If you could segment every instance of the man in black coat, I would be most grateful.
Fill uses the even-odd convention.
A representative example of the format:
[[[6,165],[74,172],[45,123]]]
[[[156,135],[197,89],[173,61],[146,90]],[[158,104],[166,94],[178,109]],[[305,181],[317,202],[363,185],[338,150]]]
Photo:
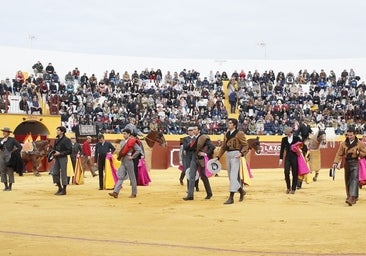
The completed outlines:
[[[58,191],[54,195],[66,195],[66,188],[68,183],[67,174],[67,163],[68,159],[67,156],[71,154],[72,150],[72,144],[70,139],[65,136],[66,130],[65,126],[60,126],[56,128],[57,137],[53,148],[55,152],[54,155],[55,161],[53,166],[51,172],[53,178],[53,182],[58,186]]]
[[[12,191],[12,185],[14,182],[14,169],[17,164],[17,159],[16,154],[17,156],[22,148],[19,142],[15,139],[9,136],[12,132],[10,128],[6,127],[1,130],[3,133],[3,138],[0,139],[0,167],[1,181],[5,186],[4,191]]]
[[[285,156],[284,167],[284,174],[287,188],[286,193],[289,194],[295,194],[298,178],[298,163],[297,158],[298,158],[297,154],[293,151],[291,149],[291,145],[292,145],[298,142],[301,142],[301,139],[293,134],[293,128],[291,127],[286,127],[284,131],[284,132],[286,136],[282,138],[281,143],[279,161],[279,165],[281,165],[283,161],[284,153],[286,152]],[[292,183],[291,185],[290,174],[290,170],[292,174]]]

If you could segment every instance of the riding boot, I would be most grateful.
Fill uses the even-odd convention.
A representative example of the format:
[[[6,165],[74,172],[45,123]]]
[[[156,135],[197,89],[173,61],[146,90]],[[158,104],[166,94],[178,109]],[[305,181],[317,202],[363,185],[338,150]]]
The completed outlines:
[[[242,202],[244,199],[244,197],[246,193],[242,187],[240,187],[238,191],[240,194],[239,202]]]
[[[66,189],[67,185],[63,185],[62,194],[62,195],[66,195]]]
[[[12,184],[14,183],[9,183],[8,190],[9,191],[13,190],[12,189]]]
[[[55,194],[55,195],[59,195],[62,191],[62,187],[60,182],[57,182],[56,184],[58,188],[58,190]]]
[[[234,199],[233,199],[235,192],[230,192],[229,199],[228,197],[227,201],[224,202],[224,204],[233,204],[234,203]]]
[[[303,181],[299,179],[297,182],[297,189],[301,189],[302,185],[302,183]]]
[[[9,190],[8,183],[4,182],[5,188],[4,187],[3,191],[8,191]]]

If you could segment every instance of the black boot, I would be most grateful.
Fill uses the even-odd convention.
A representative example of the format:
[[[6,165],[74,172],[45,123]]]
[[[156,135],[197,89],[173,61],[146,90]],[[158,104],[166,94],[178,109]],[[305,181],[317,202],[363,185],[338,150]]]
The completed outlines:
[[[316,182],[319,174],[319,172],[316,172],[314,178],[313,176],[313,181]]]
[[[58,191],[54,194],[56,195],[60,195],[60,192],[61,194],[63,190],[61,184],[62,183],[57,182],[59,183],[56,183],[56,184],[58,188]]]
[[[226,199],[228,200],[223,203],[225,204],[233,204],[234,202],[234,198],[233,200],[234,194],[234,192],[230,192],[230,195],[228,199]]]
[[[66,189],[67,185],[63,185],[62,191],[61,191],[60,195],[66,195]]]
[[[8,190],[9,191],[13,190],[12,189],[12,183],[9,183]]]
[[[4,183],[5,187],[4,187],[3,191],[9,191],[9,187],[7,183],[5,181]]]
[[[199,181],[200,180],[196,180],[195,183],[195,188],[198,193],[199,190],[199,185],[198,187]]]
[[[239,202],[242,202],[244,199],[244,195],[245,197],[246,193],[242,187],[241,188],[240,187],[238,191],[240,194]]]
[[[302,180],[298,180],[297,183],[297,189],[301,189],[302,185],[303,180],[302,182]]]

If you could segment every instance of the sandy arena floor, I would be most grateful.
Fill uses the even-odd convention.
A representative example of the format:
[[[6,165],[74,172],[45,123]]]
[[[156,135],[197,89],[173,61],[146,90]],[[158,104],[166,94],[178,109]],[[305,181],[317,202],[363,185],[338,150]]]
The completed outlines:
[[[181,186],[178,181],[179,172],[175,169],[171,168],[167,170],[152,170],[150,174],[152,181],[150,186],[138,187],[138,197],[134,199],[128,198],[131,190],[127,181],[118,199],[111,198],[106,191],[98,191],[97,177],[93,178],[87,172],[84,185],[69,185],[67,196],[55,196],[56,187],[52,183],[52,178],[43,172],[41,178],[28,174],[22,177],[16,176],[16,182],[11,192],[0,191],[1,211],[0,244],[0,255],[53,255],[148,255],[152,256],[223,255],[366,255],[362,246],[365,241],[366,188],[360,191],[360,199],[356,205],[350,207],[344,203],[345,198],[343,170],[338,171],[335,182],[330,178],[327,170],[322,170],[318,182],[304,185],[295,195],[286,195],[282,169],[264,170],[253,170],[254,178],[250,187],[246,187],[247,195],[243,203],[239,203],[237,194],[233,205],[222,205],[228,195],[228,180],[226,172],[222,171],[219,177],[210,178],[214,194],[211,200],[204,200],[205,192],[201,182],[200,191],[195,193],[195,200],[186,202],[181,199],[185,196],[186,186]]]

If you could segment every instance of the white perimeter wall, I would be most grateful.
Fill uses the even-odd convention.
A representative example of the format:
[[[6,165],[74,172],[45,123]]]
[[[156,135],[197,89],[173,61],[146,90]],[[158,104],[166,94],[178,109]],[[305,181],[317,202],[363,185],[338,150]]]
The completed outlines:
[[[17,70],[21,70],[32,74],[32,65],[39,60],[45,67],[51,61],[62,82],[66,73],[73,70],[77,66],[82,75],[85,71],[89,77],[93,72],[99,80],[107,69],[109,71],[113,69],[121,74],[127,71],[131,74],[135,69],[139,73],[146,68],[161,69],[164,76],[167,71],[178,72],[184,69],[190,70],[195,69],[201,73],[201,78],[208,76],[210,70],[215,71],[225,71],[230,75],[236,69],[239,73],[242,68],[247,73],[249,70],[253,72],[256,68],[261,73],[272,68],[275,73],[282,71],[286,73],[291,71],[296,75],[300,69],[307,69],[309,73],[315,70],[318,72],[323,68],[328,75],[330,70],[334,70],[338,78],[344,69],[348,70],[353,67],[357,75],[361,77],[361,81],[366,81],[366,59],[346,59],[280,60],[238,60],[228,59],[224,60],[210,59],[174,59],[130,57],[122,56],[96,55],[62,52],[58,52],[35,50],[22,48],[0,47],[0,79],[10,78],[14,78]]]

